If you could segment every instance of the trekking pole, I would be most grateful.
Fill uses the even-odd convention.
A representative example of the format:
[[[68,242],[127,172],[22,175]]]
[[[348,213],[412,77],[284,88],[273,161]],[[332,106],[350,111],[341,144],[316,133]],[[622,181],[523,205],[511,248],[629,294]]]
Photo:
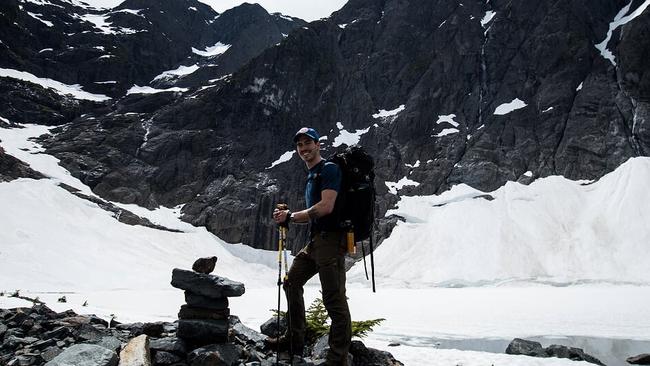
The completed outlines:
[[[284,243],[283,242],[283,235],[285,234],[283,226],[278,226],[278,273],[277,284],[278,288],[277,305],[277,335],[278,343],[277,341],[276,360],[276,366],[280,365],[279,364],[280,350],[280,343],[279,341],[281,336],[280,331],[281,328],[280,323],[281,299],[282,273],[282,255]],[[279,204],[275,207],[279,210],[286,209],[286,204]]]
[[[278,228],[278,305],[277,322],[278,334],[280,330],[280,309],[281,287],[284,281],[288,281],[288,257],[286,249],[286,245],[288,226],[280,224]],[[291,357],[290,362],[293,366],[293,350],[290,314],[290,305],[288,300],[287,303],[287,322],[289,338],[290,356]],[[276,207],[279,210],[288,210],[288,205],[284,204],[277,204]],[[278,346],[276,358],[276,365],[279,365],[280,342],[278,342]],[[283,255],[284,257],[284,261],[285,273],[283,278],[282,276],[282,267]]]

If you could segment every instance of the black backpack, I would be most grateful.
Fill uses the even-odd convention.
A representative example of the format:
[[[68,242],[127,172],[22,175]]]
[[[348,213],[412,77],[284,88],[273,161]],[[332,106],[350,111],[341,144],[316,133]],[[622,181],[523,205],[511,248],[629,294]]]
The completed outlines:
[[[350,223],[353,225],[355,243],[369,239],[373,293],[375,291],[373,245],[373,234],[375,213],[374,160],[361,146],[354,145],[339,153],[334,154],[325,160],[338,165],[342,173],[342,178],[339,201],[340,201],[337,213],[342,227]],[[361,245],[364,264],[365,269],[365,248]],[[366,268],[366,279],[368,277]]]

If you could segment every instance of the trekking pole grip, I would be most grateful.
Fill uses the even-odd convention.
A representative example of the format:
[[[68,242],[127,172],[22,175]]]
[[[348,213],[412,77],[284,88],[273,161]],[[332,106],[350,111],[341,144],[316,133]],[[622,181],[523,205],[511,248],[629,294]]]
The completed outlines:
[[[288,224],[289,226],[291,212],[289,211],[286,218],[283,222],[279,224],[279,226],[284,228],[288,228]],[[288,211],[289,209],[288,205],[284,203],[280,203],[276,205],[276,209],[282,211]]]

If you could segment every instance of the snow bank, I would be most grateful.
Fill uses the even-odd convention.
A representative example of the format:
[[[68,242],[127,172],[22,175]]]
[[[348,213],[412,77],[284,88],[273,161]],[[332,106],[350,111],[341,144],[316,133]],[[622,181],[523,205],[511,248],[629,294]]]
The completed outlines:
[[[246,286],[266,285],[276,275],[274,270],[261,264],[249,264],[226,249],[228,245],[202,227],[197,228],[178,219],[179,209],[161,209],[153,212],[133,205],[120,205],[159,224],[167,225],[185,232],[178,233],[122,224],[95,204],[77,197],[57,185],[62,182],[81,189],[84,194],[94,195],[89,189],[57,164],[58,160],[51,156],[41,154],[38,146],[26,139],[48,132],[48,127],[30,126],[23,129],[0,129],[0,144],[5,150],[51,178],[39,180],[23,179],[0,183],[0,220],[3,228],[0,232],[0,277],[9,290],[19,289],[32,292],[103,291],[138,289],[168,290],[171,272],[174,267],[189,268],[197,257],[215,255],[219,257],[218,274],[237,280],[247,278]],[[275,253],[260,251],[259,256],[275,257]]]
[[[477,197],[486,194],[465,185],[458,185],[438,196],[402,197],[397,208],[388,212],[406,218],[398,224],[390,236],[376,251],[376,260],[382,270],[378,272],[379,280],[384,284],[416,287],[433,285],[452,286],[497,283],[516,279],[565,284],[579,282],[601,281],[649,284],[650,268],[646,263],[650,255],[650,230],[647,225],[650,220],[650,193],[647,189],[647,183],[650,179],[650,158],[635,158],[628,161],[616,170],[594,183],[586,185],[557,176],[540,179],[528,186],[511,182],[489,194],[495,199],[491,201]],[[351,279],[363,278],[362,268],[352,268]]]

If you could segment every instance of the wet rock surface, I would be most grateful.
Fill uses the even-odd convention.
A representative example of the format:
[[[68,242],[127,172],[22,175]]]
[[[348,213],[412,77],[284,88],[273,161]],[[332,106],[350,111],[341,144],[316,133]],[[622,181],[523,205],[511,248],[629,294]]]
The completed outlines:
[[[506,350],[506,354],[519,355],[523,355],[535,357],[550,357],[565,358],[577,361],[584,361],[599,365],[604,365],[600,360],[590,355],[585,353],[581,348],[569,347],[562,345],[551,345],[545,348],[543,348],[539,342],[531,341],[519,338],[515,338],[508,346]]]

